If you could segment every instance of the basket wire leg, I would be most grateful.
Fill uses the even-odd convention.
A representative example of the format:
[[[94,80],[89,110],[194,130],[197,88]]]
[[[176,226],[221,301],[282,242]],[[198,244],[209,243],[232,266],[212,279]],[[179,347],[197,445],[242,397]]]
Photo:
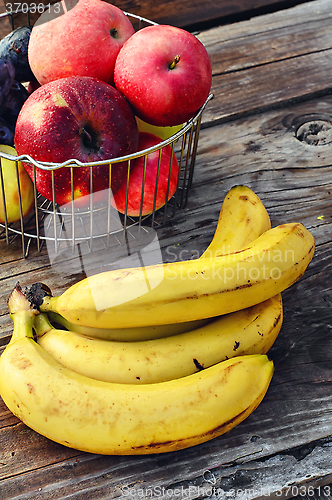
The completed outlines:
[[[6,243],[9,244],[9,238],[8,223],[7,208],[4,183],[3,173],[2,160],[0,157],[0,175],[1,191],[3,203],[4,215],[5,229],[6,239]]]
[[[12,30],[16,29],[15,28],[15,26],[13,16],[14,15],[10,14],[10,19]]]
[[[33,175],[34,195],[35,215],[36,234],[37,246],[37,251],[40,252],[41,250],[40,235],[39,216],[39,212],[37,199],[38,193],[37,195],[36,180],[36,168],[34,164],[33,166]]]
[[[51,171],[52,181],[52,207],[53,217],[54,237],[54,248],[55,254],[57,253],[58,249],[57,230],[57,217],[56,213],[57,213],[56,209],[55,196],[55,177],[54,170]]]
[[[201,125],[202,115],[200,115],[197,121],[195,131],[194,137],[194,141],[191,159],[191,163],[189,176],[188,183],[188,189],[192,186],[193,176],[196,157],[198,146],[198,142],[200,130]]]
[[[108,192],[108,196],[107,215],[107,248],[109,248],[110,244],[110,237],[111,217],[111,199],[112,195],[111,188],[111,177],[112,169],[112,165],[110,162],[109,167],[109,175]]]
[[[143,205],[144,193],[145,180],[146,176],[147,162],[147,155],[145,155],[144,158],[143,172],[142,183],[141,193],[140,210],[139,214],[138,231],[138,235],[140,235],[140,233],[142,222]]]
[[[93,207],[94,209],[93,200],[93,168],[94,167],[90,166],[90,192],[89,196],[90,202],[90,246],[89,251],[92,252],[93,248]]]
[[[185,167],[184,176],[183,189],[181,195],[181,208],[183,208],[186,206],[188,198],[188,192],[189,190],[187,178],[188,174],[188,168],[191,151],[192,147],[193,133],[193,126],[190,130],[189,138],[187,148],[186,160]]]
[[[183,135],[181,146],[180,157],[178,162],[179,164],[179,173],[177,182],[177,186],[174,198],[173,213],[173,218],[175,215],[176,209],[177,207],[177,201],[180,189],[181,175],[183,161],[185,148],[186,148],[186,134]],[[181,202],[179,205],[178,203],[179,208],[181,206]]]
[[[24,257],[25,255],[25,244],[24,227],[23,214],[22,201],[22,197],[20,181],[19,176],[19,165],[18,161],[15,161],[16,175],[18,191],[19,202],[20,218],[21,232],[22,250]]]
[[[127,171],[126,187],[125,204],[124,223],[123,225],[124,229],[124,233],[126,232],[127,228],[128,207],[128,201],[129,185],[130,169],[131,165],[131,161],[129,158],[128,162]]]
[[[171,176],[173,164],[173,159],[175,144],[173,141],[171,148],[170,159],[170,163],[168,173],[168,177],[166,193],[165,198],[165,204],[163,208],[163,224],[165,224],[167,212],[168,199],[169,195],[170,184],[171,180]]]
[[[156,204],[158,189],[159,180],[161,163],[162,149],[163,148],[159,149],[158,164],[156,178],[156,182],[154,196],[153,204],[152,219],[151,226],[152,228],[154,227],[156,208]]]
[[[71,216],[72,228],[71,226],[72,236],[71,234],[72,239],[71,244],[72,242],[72,253],[74,253],[75,249],[75,213],[74,192],[74,167],[70,166],[71,190]]]

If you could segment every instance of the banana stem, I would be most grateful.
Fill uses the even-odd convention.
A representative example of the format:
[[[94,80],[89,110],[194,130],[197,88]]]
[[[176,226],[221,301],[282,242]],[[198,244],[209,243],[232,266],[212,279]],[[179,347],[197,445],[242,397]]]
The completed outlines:
[[[35,317],[33,327],[38,338],[40,337],[52,329],[53,329],[53,327],[49,320],[49,319],[46,313],[40,313]]]
[[[12,336],[10,342],[11,344],[22,338],[33,338],[33,326],[35,317],[38,311],[34,310],[30,310],[26,311],[18,311],[14,313],[10,314],[10,316],[14,324],[14,328]]]
[[[14,328],[10,343],[12,343],[19,339],[26,338],[33,338],[33,325],[35,317],[40,312],[33,306],[31,306],[19,283],[18,282],[10,295],[8,301],[8,307],[10,315],[14,325]]]

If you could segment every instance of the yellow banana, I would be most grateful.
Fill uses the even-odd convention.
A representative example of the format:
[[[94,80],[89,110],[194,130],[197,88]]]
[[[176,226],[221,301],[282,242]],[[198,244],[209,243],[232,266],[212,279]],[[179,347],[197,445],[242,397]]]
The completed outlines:
[[[261,402],[269,386],[273,373],[273,363],[263,354],[240,356],[216,364],[199,372],[179,379],[153,384],[136,385],[111,383],[92,379],[69,370],[56,361],[33,340],[30,311],[19,311],[11,314],[14,324],[13,336],[0,358],[0,393],[7,407],[28,426],[48,438],[63,445],[91,453],[123,455],[159,453],[182,449],[207,441],[228,431],[249,416]]]
[[[211,243],[200,258],[202,259],[239,250],[253,241],[263,233],[271,228],[271,221],[264,205],[260,199],[248,186],[238,185],[231,188],[225,197],[221,208],[215,233]],[[49,317],[51,321],[60,325],[71,331],[101,339],[127,341],[146,340],[160,338],[183,333],[206,324],[209,319],[204,319],[172,324],[125,328],[99,328],[98,324],[93,327],[72,323],[57,313],[49,312]]]
[[[103,328],[88,326],[72,323],[59,314],[51,311],[47,314],[51,322],[62,326],[68,330],[85,336],[104,340],[130,342],[156,339],[180,334],[200,327],[206,324],[210,321],[210,318],[186,322],[182,323],[154,325],[149,326],[125,328]]]
[[[41,312],[53,311],[59,313],[70,322],[93,327],[97,325],[101,328],[121,328],[182,322],[213,317],[249,307],[272,297],[292,285],[305,271],[313,256],[315,243],[312,235],[301,223],[288,223],[270,229],[241,251],[208,259],[200,259],[150,266],[143,268],[130,268],[100,273],[84,279],[67,289],[62,295],[55,297],[45,296],[40,307]]]
[[[55,329],[50,323],[45,313],[39,314],[35,320],[34,327],[39,344],[58,362],[76,372],[94,379],[120,383],[143,384],[161,382],[189,375],[226,359],[247,354],[266,354],[273,344],[281,328],[283,312],[281,294],[249,308],[221,316],[200,328],[175,336],[153,340],[133,342],[121,342],[89,338],[71,331]]]
[[[271,222],[267,211],[264,205],[260,199],[249,187],[242,185],[232,187],[225,197],[221,208],[215,233],[211,243],[200,258],[210,258],[216,256],[235,252],[240,250],[252,242],[262,234],[271,228]]]

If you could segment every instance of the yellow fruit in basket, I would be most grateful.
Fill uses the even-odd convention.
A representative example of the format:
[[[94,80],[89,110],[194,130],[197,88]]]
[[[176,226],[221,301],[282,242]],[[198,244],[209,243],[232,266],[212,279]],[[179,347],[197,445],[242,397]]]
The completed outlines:
[[[20,220],[21,216],[24,217],[32,210],[34,203],[34,189],[32,181],[26,172],[21,162],[8,159],[1,156],[0,193],[0,223],[11,223]],[[0,145],[0,152],[12,156],[17,156],[16,150],[12,147],[7,145]],[[20,195],[21,197],[21,210],[20,207]]]
[[[165,127],[155,126],[147,123],[140,119],[141,118],[136,117],[137,124],[138,126],[138,130],[141,132],[147,132],[155,135],[159,137],[163,140],[165,140],[169,138],[181,130],[183,126],[181,123],[181,125]]]

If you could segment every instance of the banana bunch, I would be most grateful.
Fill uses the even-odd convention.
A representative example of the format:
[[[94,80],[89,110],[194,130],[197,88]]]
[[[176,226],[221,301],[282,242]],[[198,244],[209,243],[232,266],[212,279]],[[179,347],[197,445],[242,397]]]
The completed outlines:
[[[264,354],[235,357],[183,378],[158,383],[137,385],[99,381],[77,373],[65,367],[52,358],[33,338],[33,325],[35,310],[21,308],[12,314],[14,324],[13,337],[0,358],[0,390],[2,398],[10,410],[28,426],[43,435],[61,444],[84,451],[103,454],[142,454],[168,452],[196,445],[226,432],[246,418],[259,404],[267,391],[273,372],[273,363]],[[21,293],[17,288],[11,297],[17,301],[16,295]]]
[[[57,442],[83,451],[105,454],[140,454],[169,452],[198,444],[227,432],[246,418],[261,402],[269,386],[273,373],[273,363],[266,355],[280,331],[283,314],[281,292],[301,276],[312,258],[314,247],[314,238],[300,223],[288,224],[271,229],[270,219],[261,200],[246,186],[236,186],[229,191],[223,203],[214,238],[200,259],[148,267],[144,273],[137,268],[102,273],[81,281],[56,298],[46,294],[38,308],[29,302],[18,283],[7,302],[14,327],[11,340],[0,358],[0,393],[8,408],[27,425],[41,434]],[[126,287],[134,291],[134,298],[126,300]]]

